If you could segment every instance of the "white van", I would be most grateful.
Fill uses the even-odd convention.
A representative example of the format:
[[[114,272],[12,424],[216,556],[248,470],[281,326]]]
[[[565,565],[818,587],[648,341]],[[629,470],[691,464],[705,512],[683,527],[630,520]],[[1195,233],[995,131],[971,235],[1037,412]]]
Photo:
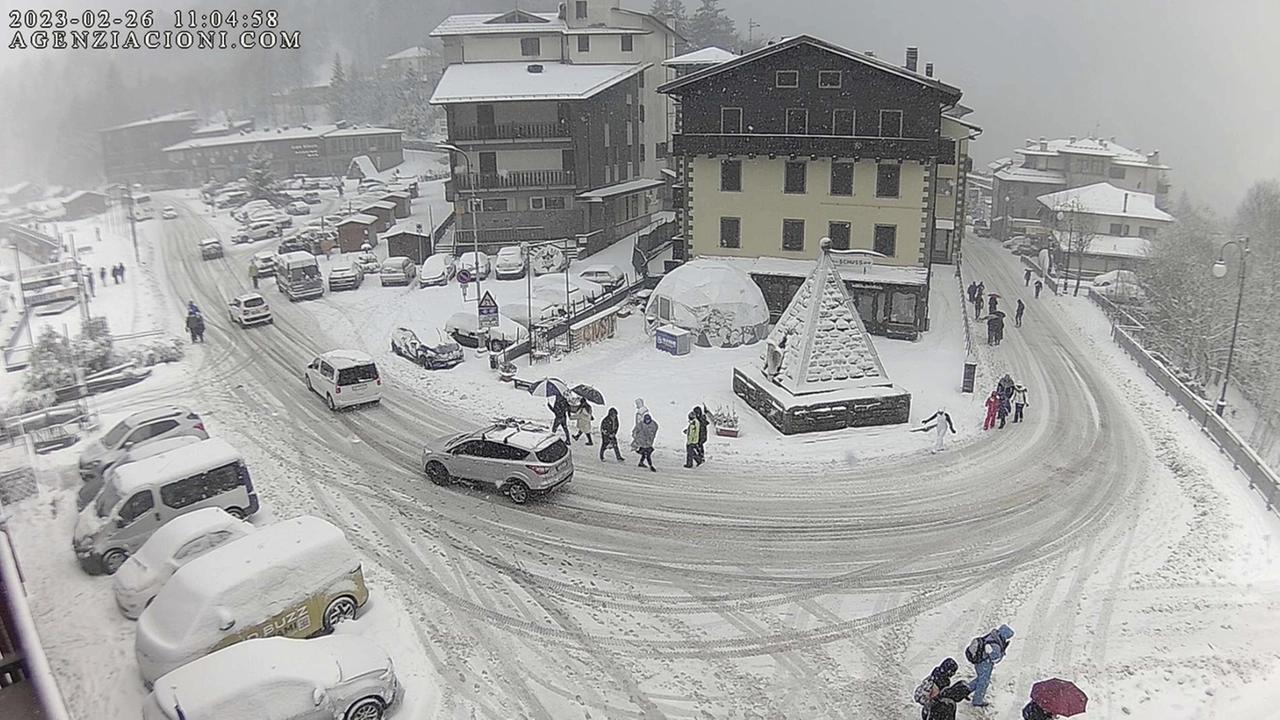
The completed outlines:
[[[331,410],[369,403],[376,404],[381,400],[381,382],[379,370],[371,357],[361,352],[349,350],[334,350],[316,356],[304,371],[304,382],[309,390],[323,397]]]
[[[438,253],[430,256],[424,261],[418,274],[420,288],[435,285],[446,285],[456,274],[456,262],[453,255],[445,253]]]
[[[247,536],[225,544],[179,568],[143,612],[137,626],[135,652],[142,676],[149,686],[161,676],[196,659],[245,640],[278,636],[301,638],[328,633],[342,620],[352,619],[368,600],[360,559],[340,529],[321,518],[302,516],[264,527]]]
[[[206,507],[220,507],[235,517],[243,519],[257,512],[259,505],[244,459],[238,451],[223,439],[213,438],[117,468],[94,502],[79,513],[72,545],[82,568],[90,574],[112,574],[163,524],[174,517]]]

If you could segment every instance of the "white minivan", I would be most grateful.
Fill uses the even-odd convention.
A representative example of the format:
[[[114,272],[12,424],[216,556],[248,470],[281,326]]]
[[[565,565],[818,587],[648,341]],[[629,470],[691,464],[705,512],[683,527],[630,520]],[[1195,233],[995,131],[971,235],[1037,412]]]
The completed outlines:
[[[220,438],[213,438],[117,468],[94,502],[79,513],[73,539],[73,549],[82,568],[90,574],[114,574],[130,555],[136,552],[157,529],[175,517],[207,507],[220,507],[234,517],[245,518],[257,512],[260,505],[244,460],[236,449]]]
[[[350,350],[334,350],[316,356],[304,371],[304,382],[309,390],[321,396],[331,410],[365,404],[375,404],[381,401],[381,380],[378,368],[370,356],[362,352]]]

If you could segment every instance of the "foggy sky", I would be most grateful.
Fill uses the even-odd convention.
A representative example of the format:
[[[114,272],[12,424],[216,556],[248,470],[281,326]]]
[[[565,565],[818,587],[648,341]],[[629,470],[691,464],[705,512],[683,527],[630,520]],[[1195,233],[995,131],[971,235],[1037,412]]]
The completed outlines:
[[[967,117],[986,131],[971,148],[976,168],[1010,154],[1028,138],[1082,136],[1095,130],[1127,147],[1161,151],[1161,162],[1170,166],[1174,198],[1185,190],[1197,201],[1229,213],[1255,180],[1280,177],[1280,140],[1275,129],[1280,118],[1280,48],[1272,39],[1280,17],[1279,0],[836,0],[720,0],[745,36],[749,16],[770,34],[811,34],[857,51],[874,50],[879,57],[902,64],[906,45],[920,46],[921,64],[934,61],[937,77],[964,90],[963,103],[976,111]],[[691,9],[701,3],[685,0]]]

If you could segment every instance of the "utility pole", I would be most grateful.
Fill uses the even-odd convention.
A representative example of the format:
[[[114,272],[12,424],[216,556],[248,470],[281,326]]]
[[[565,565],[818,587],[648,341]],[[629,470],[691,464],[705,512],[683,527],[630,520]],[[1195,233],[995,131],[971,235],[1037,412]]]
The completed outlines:
[[[136,228],[135,209],[132,185],[126,184],[128,203],[127,209],[132,241],[135,252],[135,261],[140,263],[140,252],[137,239]]]
[[[755,22],[753,18],[748,18],[748,49],[753,48],[754,44],[754,30],[760,28],[759,24]]]

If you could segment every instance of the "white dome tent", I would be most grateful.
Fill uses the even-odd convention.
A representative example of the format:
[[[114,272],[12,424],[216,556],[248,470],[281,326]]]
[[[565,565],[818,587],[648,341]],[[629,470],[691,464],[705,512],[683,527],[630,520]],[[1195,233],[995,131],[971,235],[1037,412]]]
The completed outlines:
[[[664,276],[652,293],[645,309],[646,324],[651,331],[659,325],[669,324],[693,332],[695,344],[705,347],[734,347],[745,344],[753,344],[768,334],[769,312],[762,291],[743,270],[723,263],[707,260],[694,260],[683,265]]]

